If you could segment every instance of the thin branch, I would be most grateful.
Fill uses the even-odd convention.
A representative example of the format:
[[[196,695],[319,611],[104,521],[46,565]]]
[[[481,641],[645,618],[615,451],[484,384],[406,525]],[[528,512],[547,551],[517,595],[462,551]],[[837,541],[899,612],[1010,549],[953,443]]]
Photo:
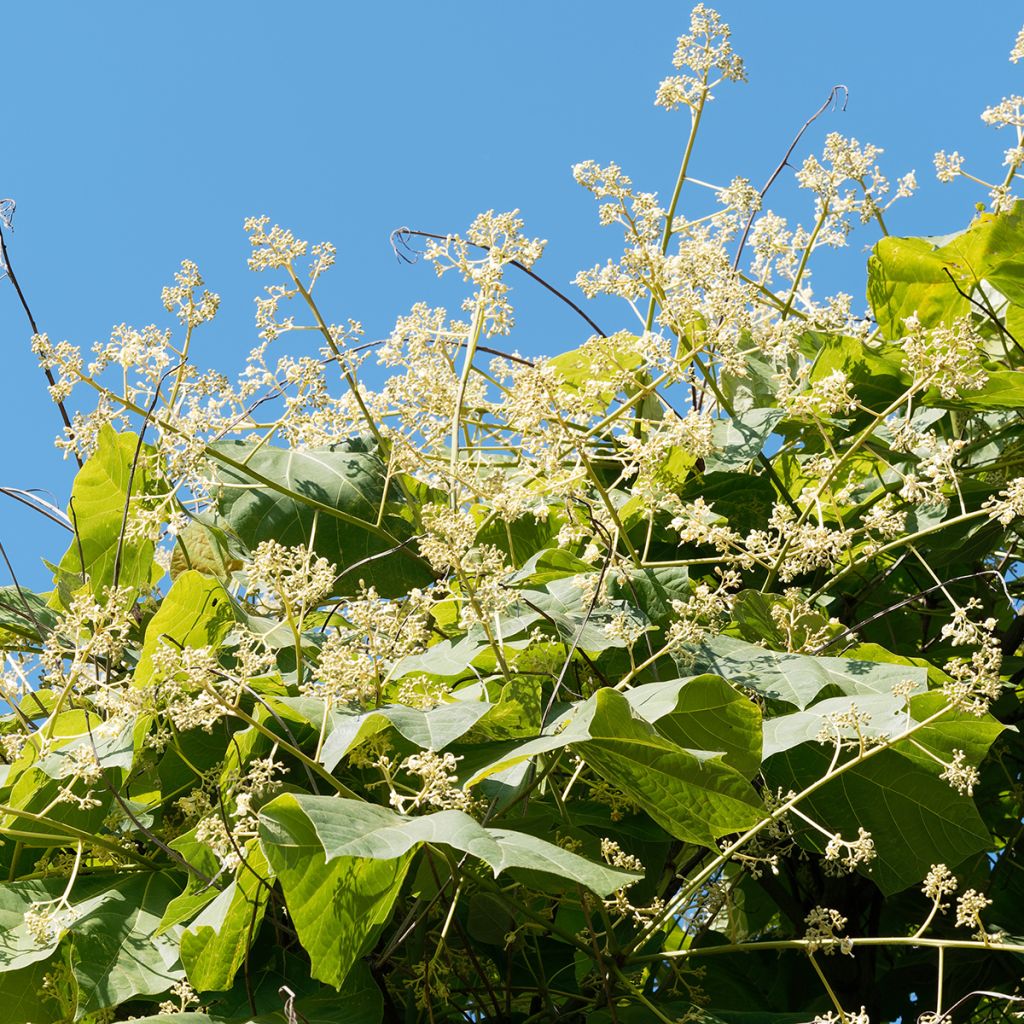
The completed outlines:
[[[32,489],[26,489],[0,486],[0,494],[4,494],[34,510],[68,531],[74,532],[69,518],[56,506],[36,496]]]
[[[850,93],[844,84],[837,84],[832,87],[826,100],[802,126],[792,141],[784,156],[770,176],[759,194],[762,201],[776,180],[788,163],[791,156],[807,129],[827,110],[831,107],[835,109],[840,91],[843,95],[843,103],[841,109],[845,111]],[[742,235],[733,263],[733,269],[737,270],[757,211],[751,211]]]
[[[1006,326],[1000,322],[993,309],[985,304],[975,299],[963,290],[947,267],[943,267],[943,271],[949,279],[951,283],[960,296],[973,306],[980,310],[983,315],[994,323],[1001,333],[1019,348],[1024,348]]]
[[[402,227],[392,232],[391,237],[392,249],[399,260],[409,263],[415,263],[420,253],[409,244],[409,238],[413,236],[445,241],[452,236],[415,230],[407,227]],[[510,264],[516,267],[537,282],[571,308],[601,337],[607,337],[606,333],[593,321],[583,309],[567,296],[518,260],[510,260]],[[489,252],[490,246],[474,243],[466,243]]]
[[[14,287],[31,328],[33,336],[40,334],[36,322],[17,278],[10,260],[2,227],[0,225],[0,258],[7,276]],[[14,200],[5,199],[0,202],[0,208],[3,212],[0,216],[0,224],[5,225],[10,229],[14,206]],[[63,401],[58,399],[56,403],[70,438],[72,430],[72,424]],[[42,367],[50,388],[56,387],[56,381],[49,366]],[[76,451],[74,456],[80,469],[82,466],[82,460]]]
[[[118,587],[122,566],[124,542],[126,538],[132,493],[137,466],[141,456],[145,433],[158,401],[162,385],[167,376],[178,371],[184,363],[169,369],[161,376],[154,390],[153,396],[141,423],[132,461],[130,465],[126,488],[126,493],[121,525],[115,555],[112,577],[112,583],[114,590]]]

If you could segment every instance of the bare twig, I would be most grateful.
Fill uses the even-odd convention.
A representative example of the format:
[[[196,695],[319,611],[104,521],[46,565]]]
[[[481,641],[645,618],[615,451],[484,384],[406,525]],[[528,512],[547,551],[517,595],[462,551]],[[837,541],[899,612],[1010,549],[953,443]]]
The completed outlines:
[[[391,232],[391,244],[397,258],[407,263],[415,263],[420,253],[411,246],[409,239],[414,236],[444,241],[452,236],[421,231],[403,227]],[[510,264],[516,267],[540,284],[572,309],[601,337],[607,337],[606,333],[593,321],[583,309],[567,296],[518,260],[510,260]],[[475,243],[466,243],[489,252],[490,246]]]
[[[33,336],[40,334],[37,324],[13,269],[8,252],[2,226],[0,226],[0,257],[3,265],[2,269],[14,287],[31,328]],[[0,224],[11,230],[14,208],[14,199],[0,199]],[[72,429],[72,424],[63,401],[58,399],[56,403],[70,438]],[[49,367],[44,365],[43,369],[50,388],[56,387],[56,381]],[[80,469],[82,465],[81,457],[75,451],[74,456]]]
[[[759,194],[762,201],[787,164],[795,148],[810,125],[831,107],[835,110],[840,92],[844,96],[841,110],[845,111],[850,93],[844,84],[836,84],[832,88],[825,102],[804,123],[792,141],[783,158],[769,177]],[[737,269],[757,211],[753,210],[749,215],[733,263],[733,270]]]

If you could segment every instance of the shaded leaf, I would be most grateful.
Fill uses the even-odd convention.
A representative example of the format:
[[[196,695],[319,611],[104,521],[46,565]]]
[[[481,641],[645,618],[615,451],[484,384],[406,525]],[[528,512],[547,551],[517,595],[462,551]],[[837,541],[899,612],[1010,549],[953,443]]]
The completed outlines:
[[[412,535],[410,525],[398,515],[399,495],[386,487],[386,469],[380,457],[369,452],[345,450],[344,446],[300,451],[231,440],[213,446],[214,451],[233,462],[214,466],[219,524],[251,550],[262,541],[272,539],[286,546],[314,543],[316,553],[335,565],[339,572],[373,556],[383,555]],[[387,556],[373,559],[345,577],[338,593],[355,593],[361,579],[385,596],[404,594],[412,587],[425,585],[433,578],[426,565],[409,546],[403,546]],[[382,505],[385,513],[383,526],[376,526]]]

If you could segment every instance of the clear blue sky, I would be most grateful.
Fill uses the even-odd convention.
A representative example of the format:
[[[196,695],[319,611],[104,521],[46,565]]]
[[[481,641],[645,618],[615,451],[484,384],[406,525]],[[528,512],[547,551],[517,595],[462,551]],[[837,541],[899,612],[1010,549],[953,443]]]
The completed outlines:
[[[65,3],[9,5],[4,14],[4,107],[0,194],[18,200],[11,259],[43,331],[84,344],[106,338],[113,323],[165,323],[158,296],[183,257],[194,259],[223,302],[221,315],[203,334],[199,362],[232,371],[255,341],[251,300],[265,282],[245,270],[244,216],[262,212],[313,241],[327,238],[339,247],[338,267],[322,282],[330,319],[359,318],[377,338],[415,301],[447,302],[428,267],[399,265],[389,249],[389,231],[404,224],[440,232],[464,228],[479,210],[520,208],[531,233],[551,240],[539,271],[564,287],[580,267],[616,255],[616,236],[597,227],[593,202],[571,180],[570,166],[581,159],[617,160],[644,189],[671,189],[688,120],[652,107],[654,89],[669,69],[675,38],[688,24],[689,3],[523,0],[516,3],[304,2]],[[741,173],[760,186],[798,127],[839,81],[850,89],[848,110],[822,118],[805,138],[799,158],[833,129],[886,148],[883,165],[893,179],[914,167],[922,187],[917,198],[893,210],[888,227],[896,234],[943,233],[966,225],[979,193],[934,182],[932,155],[937,148],[959,149],[987,171],[999,165],[1005,140],[979,122],[980,110],[1011,92],[1024,92],[1024,68],[1005,59],[1024,18],[1024,4],[1007,0],[860,0],[858,4],[724,0],[716,6],[733,27],[735,48],[746,58],[750,84],[721,88],[702,140],[693,173],[722,183]],[[12,288],[1,282],[0,485],[48,488],[64,505],[72,469],[51,446],[58,421],[28,347],[28,333]],[[0,495],[0,535],[24,584],[43,589],[49,584],[38,558],[59,558],[66,536]],[[522,315],[511,345],[530,353],[556,353],[581,341],[580,323],[524,280],[517,290]],[[861,251],[837,260],[818,284],[862,294]],[[807,219],[792,190],[781,189],[769,205]],[[628,326],[625,310],[600,309],[606,327]]]

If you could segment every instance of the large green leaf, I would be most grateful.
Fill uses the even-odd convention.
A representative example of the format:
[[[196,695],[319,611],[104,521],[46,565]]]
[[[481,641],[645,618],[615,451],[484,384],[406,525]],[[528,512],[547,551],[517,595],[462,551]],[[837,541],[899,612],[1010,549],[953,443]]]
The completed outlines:
[[[746,829],[756,823],[765,813],[762,802],[744,777],[714,754],[689,752],[660,734],[654,727],[633,715],[628,699],[613,689],[598,690],[587,740],[573,744],[572,748],[597,774],[635,800],[657,823],[678,839],[716,849],[719,836]]]
[[[386,483],[386,467],[376,454],[337,448],[300,450],[236,441],[214,444],[213,451],[222,458],[215,466],[217,523],[251,549],[264,540],[273,539],[286,546],[313,543],[317,553],[335,565],[339,573],[367,559],[373,559],[342,578],[339,593],[354,593],[362,579],[387,597],[403,593],[432,579],[426,565],[409,545],[398,546],[411,536],[411,525],[399,515],[398,495]],[[382,509],[385,514],[380,526],[377,520]],[[376,557],[395,548],[391,555]]]
[[[618,335],[614,339],[595,337],[580,347],[550,358],[547,362],[559,372],[561,386],[573,392],[582,392],[585,386],[593,391],[595,383],[604,385],[592,403],[593,411],[600,412],[610,404],[620,389],[622,379],[626,372],[635,370],[645,362],[636,335]]]
[[[480,701],[459,701],[442,705],[429,710],[421,710],[400,705],[387,706],[360,714],[344,714],[335,712],[330,719],[331,731],[321,753],[321,761],[328,770],[332,770],[347,753],[373,735],[392,726],[403,736],[423,749],[441,751],[469,730],[492,708],[491,704]]]
[[[821,700],[808,709],[772,717],[764,723],[764,755],[765,759],[806,742],[814,742],[821,733],[831,738],[836,735],[835,728],[831,723],[836,716],[855,708],[861,718],[859,727],[860,735],[867,739],[889,738],[905,731],[912,723],[903,698],[887,694],[859,694]],[[858,736],[851,727],[844,727],[838,732],[844,741],[854,741]]]
[[[220,581],[194,570],[187,570],[179,575],[147,627],[141,657],[135,673],[135,685],[145,685],[152,673],[152,656],[160,646],[169,643],[173,646],[195,648],[209,646],[217,648],[237,621],[232,599]]]
[[[104,589],[114,582],[115,565],[119,565],[118,581],[121,585],[146,588],[159,579],[163,571],[154,561],[154,545],[149,539],[132,536],[130,528],[136,504],[146,495],[157,492],[160,485],[152,470],[156,451],[148,445],[139,446],[137,435],[129,432],[117,433],[108,424],[101,429],[96,449],[76,475],[69,504],[69,515],[77,533],[59,564],[58,575],[85,576],[94,595],[101,599]]]
[[[805,708],[826,688],[832,686],[847,694],[873,693],[891,694],[894,686],[904,681],[914,683],[912,692],[921,693],[927,689],[927,671],[916,666],[831,657],[820,657],[771,651],[732,637],[721,635],[697,647],[696,664],[703,671],[717,674],[734,683],[748,687],[768,698]]]
[[[276,798],[260,812],[260,839],[272,860],[275,846],[288,844],[294,835],[308,836],[311,827],[329,863],[335,858],[398,859],[426,843],[446,846],[486,862],[496,876],[508,870],[525,870],[584,885],[603,896],[636,879],[638,875],[593,862],[529,834],[504,829],[483,827],[465,812],[448,809],[416,817],[401,816],[389,808],[356,800],[291,794]]]
[[[56,625],[57,616],[44,597],[18,586],[2,586],[0,590],[0,638],[5,631],[38,643],[45,639]]]
[[[612,596],[630,602],[641,610],[654,625],[663,628],[676,616],[671,604],[674,600],[685,601],[692,593],[693,588],[687,567],[670,567],[666,568],[633,568],[615,578],[608,588]]]
[[[783,411],[775,408],[751,408],[737,413],[735,417],[719,419],[714,422],[713,437],[717,451],[706,458],[705,463],[708,472],[735,471],[748,465],[762,450],[774,427],[783,416]]]
[[[540,585],[553,580],[595,571],[592,566],[562,548],[545,548],[531,555],[519,570],[509,576],[505,581],[507,585]]]
[[[52,1018],[42,1016],[43,1013],[49,1013],[56,1004],[44,1005],[42,993],[45,976],[53,972],[53,965],[46,962],[39,962],[20,969],[0,974],[0,1004],[2,1008],[4,1024],[40,1024]]]
[[[626,692],[625,697],[633,711],[643,719],[656,725],[659,732],[680,746],[692,750],[720,752],[724,762],[750,779],[760,770],[762,759],[762,714],[757,705],[717,675],[703,675],[691,678],[641,685]]]
[[[260,820],[260,840],[268,861],[278,877],[290,916],[303,948],[309,956],[312,977],[339,988],[358,959],[372,947],[381,928],[389,919],[410,863],[411,855],[389,860],[353,857],[328,858],[313,823],[298,807],[289,805],[290,797],[280,797],[265,808]]]
[[[840,832],[848,840],[855,839],[861,826],[871,833],[878,854],[864,869],[887,896],[920,882],[932,864],[944,863],[952,867],[989,846],[992,840],[970,797],[960,795],[938,776],[938,766],[929,767],[892,749],[884,749],[828,783],[803,800],[799,806],[830,833]],[[806,742],[771,758],[766,764],[766,776],[771,786],[799,792],[824,775],[833,757],[833,746]],[[826,838],[812,829],[800,834],[801,843],[823,852]]]
[[[230,987],[249,950],[263,917],[269,892],[270,870],[263,851],[254,839],[246,844],[244,864],[239,867],[234,880],[185,928],[180,940],[180,958],[190,982],[197,991],[223,990]]]
[[[636,629],[643,630],[650,626],[649,620],[629,601],[613,599],[591,608],[589,600],[584,598],[590,580],[585,577],[575,576],[552,580],[543,586],[524,591],[513,610],[515,614],[502,622],[502,636],[513,636],[536,623],[545,625],[553,630],[559,639],[582,650],[596,653],[612,648],[626,647],[626,640],[605,628],[618,616],[624,616]]]
[[[54,878],[43,880],[12,881],[0,886],[0,935],[4,936],[0,948],[0,972],[16,972],[49,958],[57,948],[60,933],[55,934],[50,941],[43,940],[28,929],[25,915],[33,903],[44,904],[57,900],[61,896],[66,883],[62,880]],[[0,979],[0,995],[5,993]]]
[[[1024,259],[1021,255],[1024,236],[1024,206],[1018,203],[1008,212],[1000,214],[981,214],[965,232],[943,238],[898,238],[890,236],[880,239],[868,263],[868,297],[877,321],[886,337],[894,339],[904,334],[903,319],[915,313],[925,327],[951,323],[953,319],[977,311],[969,297],[979,300],[991,296],[993,289],[1013,304],[1007,309],[995,308],[1013,334],[1020,325],[1024,300]]]
[[[103,891],[97,906],[79,918],[72,927],[76,954],[74,968],[79,990],[79,1011],[85,1012],[116,1006],[136,996],[160,994],[183,975],[178,960],[176,944],[170,936],[153,937],[167,904],[179,889],[174,881],[164,872],[142,872],[120,877]]]

